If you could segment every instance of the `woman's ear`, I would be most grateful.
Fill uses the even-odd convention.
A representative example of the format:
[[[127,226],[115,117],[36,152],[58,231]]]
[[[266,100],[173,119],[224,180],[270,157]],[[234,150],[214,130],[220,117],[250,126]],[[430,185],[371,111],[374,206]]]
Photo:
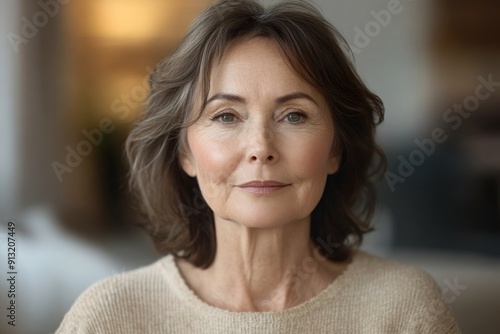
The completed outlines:
[[[330,153],[330,157],[328,163],[328,174],[331,175],[335,174],[339,169],[341,165],[343,156],[342,151],[336,141],[332,146]]]
[[[188,152],[181,152],[179,156],[179,160],[182,168],[186,174],[192,177],[196,177],[196,167],[192,158],[192,155]]]
[[[339,169],[341,164],[342,159],[342,155],[339,151],[338,153],[333,153],[328,162],[328,174],[331,175],[336,173]]]

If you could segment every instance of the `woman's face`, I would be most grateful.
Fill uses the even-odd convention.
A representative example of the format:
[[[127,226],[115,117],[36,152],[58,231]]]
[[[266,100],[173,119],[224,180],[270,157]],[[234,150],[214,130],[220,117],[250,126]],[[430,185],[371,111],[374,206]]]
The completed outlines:
[[[207,104],[200,119],[187,129],[187,144],[186,154],[181,156],[182,167],[188,175],[196,177],[203,196],[214,213],[216,221],[226,220],[252,227],[275,227],[308,219],[310,215],[322,196],[327,176],[338,169],[340,158],[333,150],[334,128],[326,101],[319,92],[293,71],[270,39],[258,37],[239,41],[231,46],[220,61],[213,68]]]

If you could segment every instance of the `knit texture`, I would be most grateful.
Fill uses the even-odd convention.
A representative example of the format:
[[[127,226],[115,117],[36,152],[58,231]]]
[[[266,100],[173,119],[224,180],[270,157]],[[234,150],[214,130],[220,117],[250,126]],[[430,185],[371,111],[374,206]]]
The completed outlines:
[[[455,321],[434,280],[424,271],[408,266],[392,262],[358,250],[352,261],[342,275],[316,296],[299,305],[282,311],[266,312],[233,312],[211,306],[200,299],[188,286],[181,275],[172,255],[167,255],[149,266],[113,276],[96,283],[81,294],[64,318],[56,334],[87,333],[177,333],[181,334],[210,333],[377,333],[434,333],[439,334],[460,333]]]

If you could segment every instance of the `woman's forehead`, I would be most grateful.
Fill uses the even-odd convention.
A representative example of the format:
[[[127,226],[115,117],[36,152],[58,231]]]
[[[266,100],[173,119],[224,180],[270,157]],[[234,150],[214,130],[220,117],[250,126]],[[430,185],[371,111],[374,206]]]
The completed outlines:
[[[263,37],[255,37],[250,39],[239,40],[231,44],[221,57],[219,61],[215,62],[211,69],[209,84],[209,96],[223,92],[236,95],[269,96],[282,96],[296,92],[301,92],[318,97],[321,94],[295,71],[276,43],[272,39]]]

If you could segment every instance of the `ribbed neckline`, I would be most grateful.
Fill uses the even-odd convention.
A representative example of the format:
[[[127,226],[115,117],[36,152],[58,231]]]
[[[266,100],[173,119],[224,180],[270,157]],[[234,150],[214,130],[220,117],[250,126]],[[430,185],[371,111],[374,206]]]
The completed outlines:
[[[290,317],[301,315],[311,312],[324,305],[325,301],[334,296],[349,283],[359,268],[363,266],[363,261],[367,255],[363,250],[356,250],[352,260],[347,266],[345,270],[329,285],[317,295],[302,303],[293,307],[283,310],[278,311],[252,312],[247,311],[243,312],[232,311],[213,306],[202,300],[188,285],[184,279],[174,259],[173,255],[166,255],[161,261],[165,274],[172,285],[172,289],[182,296],[184,301],[189,304],[192,308],[212,317],[235,317],[239,318],[259,316],[261,318],[273,318],[277,316],[281,317],[285,316]]]

